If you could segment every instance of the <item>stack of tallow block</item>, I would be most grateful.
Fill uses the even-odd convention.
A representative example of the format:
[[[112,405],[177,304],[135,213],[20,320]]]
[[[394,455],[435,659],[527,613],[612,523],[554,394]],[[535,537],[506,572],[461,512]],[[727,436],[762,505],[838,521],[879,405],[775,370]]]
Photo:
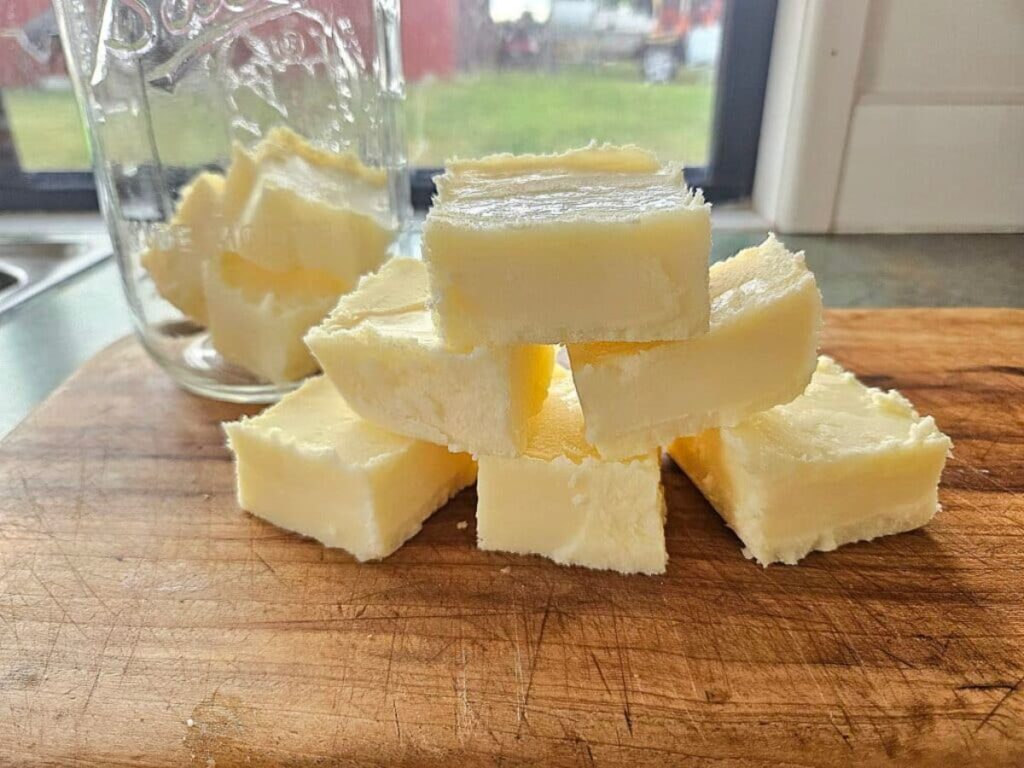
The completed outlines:
[[[711,231],[709,206],[684,184],[681,171],[636,148],[591,147],[555,156],[496,156],[448,165],[424,229],[423,261],[392,260],[364,279],[305,340],[325,373],[258,417],[226,426],[238,460],[240,504],[258,515],[364,558],[386,556],[417,530],[423,519],[477,475],[477,534],[480,548],[549,557],[557,562],[630,573],[662,573],[667,563],[660,450],[667,449],[761,563],[794,562],[811,551],[920,526],[936,512],[938,480],[950,441],[899,395],[866,388],[817,351],[821,316],[821,296],[801,254],[791,254],[774,237],[708,269]],[[566,344],[569,369],[556,363],[556,344]]]
[[[269,382],[282,385],[315,373],[317,366],[301,339],[336,303],[341,295],[353,289],[361,276],[381,266],[396,232],[388,210],[387,176],[383,170],[367,167],[352,153],[337,153],[313,146],[288,128],[275,128],[250,151],[236,145],[226,174],[203,172],[183,189],[170,224],[155,233],[139,259],[158,295],[209,331],[210,341],[224,359]]]

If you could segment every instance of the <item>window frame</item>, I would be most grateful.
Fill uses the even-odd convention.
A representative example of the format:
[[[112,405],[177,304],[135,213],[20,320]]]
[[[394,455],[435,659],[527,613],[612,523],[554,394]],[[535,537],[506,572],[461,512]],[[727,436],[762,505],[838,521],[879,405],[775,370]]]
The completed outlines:
[[[2,91],[0,91],[0,212],[55,211],[90,211],[99,208],[94,177],[92,171],[25,171],[21,168],[8,119]]]
[[[688,184],[703,189],[706,199],[714,203],[749,198],[753,185],[778,0],[727,0],[724,11],[721,48],[717,67],[709,160],[708,165],[688,167],[683,170]],[[19,165],[0,90],[0,212],[35,211],[89,211],[98,209],[95,181],[91,171],[42,172],[24,171]],[[420,210],[429,208],[436,190],[433,177],[441,173],[442,168],[411,168],[409,175],[413,208]]]
[[[716,79],[715,102],[711,136],[710,158],[707,166],[686,168],[684,172],[689,185],[703,188],[708,201],[717,202],[748,198],[753,188],[778,0],[728,0],[725,6],[719,63]]]

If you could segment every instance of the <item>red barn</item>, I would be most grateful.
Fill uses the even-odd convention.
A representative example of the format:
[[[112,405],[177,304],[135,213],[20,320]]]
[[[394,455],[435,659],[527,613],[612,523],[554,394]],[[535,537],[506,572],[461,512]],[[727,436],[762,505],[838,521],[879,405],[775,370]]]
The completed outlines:
[[[407,79],[414,81],[428,75],[449,76],[456,71],[456,31],[459,0],[403,0],[401,5],[402,21],[401,34],[404,72]]]
[[[64,72],[64,65],[49,0],[1,0],[0,5],[0,88],[30,85],[43,77]]]

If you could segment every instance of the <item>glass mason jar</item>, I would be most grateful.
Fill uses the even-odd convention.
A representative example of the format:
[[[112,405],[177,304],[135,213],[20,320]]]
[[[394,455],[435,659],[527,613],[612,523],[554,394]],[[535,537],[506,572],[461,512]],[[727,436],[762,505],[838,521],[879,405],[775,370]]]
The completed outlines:
[[[404,94],[399,42],[399,0],[54,0],[67,60],[89,131],[100,200],[139,337],[151,356],[181,385],[203,395],[239,402],[270,402],[317,369],[300,339],[356,281],[394,251],[410,215],[401,102]]]

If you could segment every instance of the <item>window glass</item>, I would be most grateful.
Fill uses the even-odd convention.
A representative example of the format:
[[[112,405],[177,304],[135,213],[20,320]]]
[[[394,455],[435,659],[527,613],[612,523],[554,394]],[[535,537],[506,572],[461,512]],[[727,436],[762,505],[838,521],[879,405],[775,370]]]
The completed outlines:
[[[0,90],[9,133],[21,168],[27,171],[85,170],[91,166],[85,136],[70,81],[67,76],[56,23],[49,0],[0,0]]]
[[[641,144],[665,157],[696,166],[708,160],[716,68],[721,38],[723,0],[405,0],[402,5],[404,66],[407,79],[407,128],[411,166],[439,166],[449,156],[472,156],[496,151],[544,152],[581,145],[591,140]]]
[[[723,0],[404,0],[402,4],[402,45],[407,84],[407,132],[410,166],[439,166],[449,156],[473,156],[496,151],[542,152],[582,145],[590,140],[637,143],[689,165],[703,165],[708,158],[716,68],[720,44]],[[0,96],[18,160],[25,171],[81,170],[89,167],[89,151],[65,68],[50,0],[1,0],[0,5]],[[201,156],[202,125],[195,136],[179,137],[189,156]]]

